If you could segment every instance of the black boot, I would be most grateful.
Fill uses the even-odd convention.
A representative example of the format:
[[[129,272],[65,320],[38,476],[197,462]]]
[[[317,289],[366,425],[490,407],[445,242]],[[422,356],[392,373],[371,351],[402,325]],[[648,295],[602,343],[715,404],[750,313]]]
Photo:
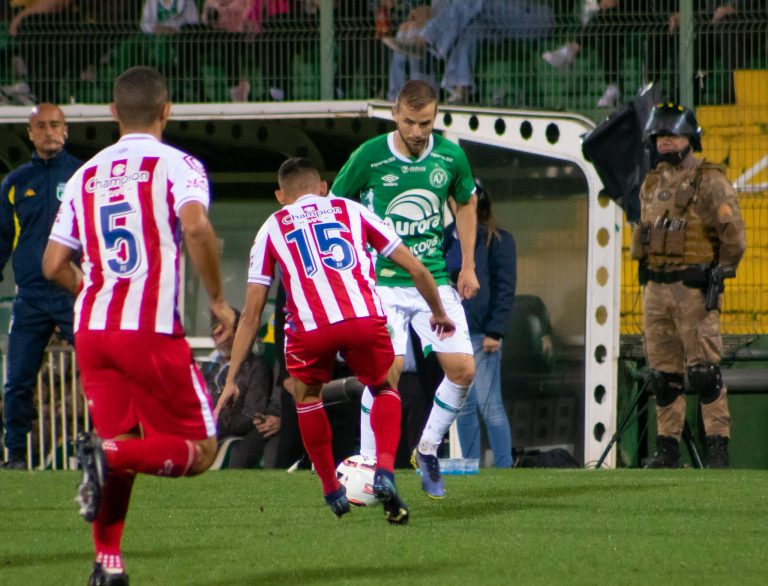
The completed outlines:
[[[656,438],[656,453],[650,458],[645,467],[648,468],[679,468],[679,443],[674,437],[659,435]]]
[[[730,464],[729,459],[729,454],[728,450],[729,438],[722,436],[717,435],[713,436],[706,436],[707,460],[707,467],[719,469],[728,468]]]
[[[88,582],[88,586],[129,586],[129,578],[124,572],[118,573],[109,573],[104,570],[102,564],[95,562]]]

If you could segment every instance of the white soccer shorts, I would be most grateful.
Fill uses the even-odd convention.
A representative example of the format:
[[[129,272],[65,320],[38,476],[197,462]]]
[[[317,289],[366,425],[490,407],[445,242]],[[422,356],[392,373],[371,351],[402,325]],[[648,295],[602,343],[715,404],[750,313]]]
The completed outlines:
[[[456,290],[449,285],[440,285],[438,290],[446,312],[456,325],[456,332],[451,336],[441,341],[431,329],[429,321],[431,312],[426,302],[415,287],[395,287],[377,286],[376,290],[381,300],[387,319],[387,323],[395,355],[405,356],[408,342],[408,325],[411,324],[419,337],[424,351],[430,350],[440,353],[460,353],[474,355],[463,306]]]

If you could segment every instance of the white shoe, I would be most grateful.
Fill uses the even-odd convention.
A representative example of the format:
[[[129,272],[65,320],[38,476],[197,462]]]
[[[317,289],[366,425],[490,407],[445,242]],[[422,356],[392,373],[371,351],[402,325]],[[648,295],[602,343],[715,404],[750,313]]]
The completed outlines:
[[[553,51],[544,52],[542,55],[542,59],[552,66],[560,70],[565,70],[569,68],[573,65],[576,56],[576,52],[571,44],[567,44]]]
[[[36,104],[36,98],[31,94],[29,85],[25,82],[20,82],[11,85],[7,85],[0,87],[0,91],[11,101],[23,105],[32,105]]]
[[[468,88],[465,86],[454,86],[450,93],[446,99],[446,103],[450,105],[464,104],[468,104]]]
[[[285,93],[283,89],[278,87],[270,87],[269,92],[270,96],[273,101],[283,101],[285,98]]]
[[[618,103],[620,93],[617,84],[609,84],[606,88],[603,95],[597,102],[597,106],[601,108],[609,108],[616,107]]]

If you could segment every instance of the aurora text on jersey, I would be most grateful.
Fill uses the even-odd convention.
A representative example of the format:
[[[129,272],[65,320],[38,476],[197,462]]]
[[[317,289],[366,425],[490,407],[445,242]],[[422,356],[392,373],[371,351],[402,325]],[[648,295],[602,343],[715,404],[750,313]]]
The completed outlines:
[[[421,155],[414,159],[401,154],[396,148],[394,132],[373,138],[362,145],[355,151],[336,177],[332,189],[332,195],[354,198],[359,197],[362,203],[385,221],[396,232],[411,251],[430,271],[439,285],[449,283],[442,252],[443,211],[446,200],[451,195],[460,205],[469,202],[474,190],[474,183],[466,156],[459,146],[436,134],[431,135],[427,146]],[[412,281],[408,273],[386,258],[379,255],[376,260],[377,284],[387,286],[412,286]]]

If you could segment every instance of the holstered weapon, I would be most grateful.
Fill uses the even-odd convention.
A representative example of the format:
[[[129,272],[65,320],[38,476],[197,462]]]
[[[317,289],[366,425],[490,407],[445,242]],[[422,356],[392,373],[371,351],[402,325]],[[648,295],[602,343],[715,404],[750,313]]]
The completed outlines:
[[[725,267],[717,265],[708,269],[707,278],[707,287],[705,293],[705,305],[707,312],[718,308],[719,295],[724,291],[724,279],[729,278],[734,278],[736,273],[735,267]]]

